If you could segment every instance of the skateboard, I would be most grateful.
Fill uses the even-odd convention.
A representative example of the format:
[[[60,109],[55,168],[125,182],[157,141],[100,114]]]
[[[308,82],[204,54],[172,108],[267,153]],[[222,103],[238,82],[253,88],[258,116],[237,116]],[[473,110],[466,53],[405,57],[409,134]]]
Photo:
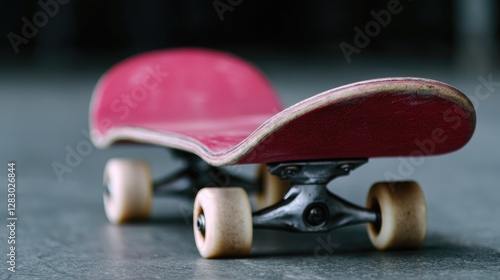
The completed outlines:
[[[438,81],[419,78],[384,78],[353,83],[325,91],[284,109],[275,91],[264,75],[252,65],[230,54],[202,49],[176,49],[142,54],[128,59],[111,68],[99,81],[93,93],[90,109],[91,138],[95,146],[104,148],[117,144],[130,143],[156,145],[166,147],[183,162],[183,167],[167,176],[153,181],[148,163],[139,160],[111,159],[106,165],[104,173],[104,202],[106,214],[110,222],[118,224],[133,220],[147,219],[150,215],[153,196],[162,193],[194,196],[193,225],[195,242],[201,256],[205,258],[240,257],[248,255],[251,249],[254,229],[273,229],[300,232],[323,232],[350,225],[366,223],[369,237],[374,247],[380,250],[418,248],[424,241],[426,229],[426,205],[423,191],[415,181],[395,181],[375,183],[369,191],[365,207],[355,205],[333,194],[326,186],[334,178],[346,175],[375,157],[409,157],[409,162],[419,162],[422,157],[453,152],[464,146],[473,135],[476,120],[475,111],[469,99],[456,88]],[[222,166],[259,163],[257,180],[250,180],[229,174]],[[248,193],[255,194],[256,205],[253,210]]]

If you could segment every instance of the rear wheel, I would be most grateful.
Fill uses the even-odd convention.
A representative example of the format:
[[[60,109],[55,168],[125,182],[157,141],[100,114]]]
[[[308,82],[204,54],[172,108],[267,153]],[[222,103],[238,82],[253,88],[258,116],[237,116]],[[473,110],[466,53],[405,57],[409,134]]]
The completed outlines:
[[[255,205],[258,210],[271,206],[282,200],[290,188],[290,181],[282,180],[278,177],[270,174],[265,164],[261,164],[258,168],[257,173],[258,183],[261,187],[261,191],[256,195],[255,200],[256,205]]]
[[[153,196],[153,186],[150,168],[147,162],[139,160],[117,159],[110,159],[106,165],[104,173],[104,181],[105,191],[103,196],[106,215],[109,221],[114,224],[120,224],[135,220],[144,220],[149,219],[151,212]]]

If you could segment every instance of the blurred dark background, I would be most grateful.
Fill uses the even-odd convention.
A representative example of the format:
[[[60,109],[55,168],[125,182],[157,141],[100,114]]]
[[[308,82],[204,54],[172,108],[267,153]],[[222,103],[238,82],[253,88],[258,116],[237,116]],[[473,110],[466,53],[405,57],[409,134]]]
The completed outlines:
[[[371,11],[378,12],[388,9],[388,5],[395,5],[403,11],[392,15],[387,25],[381,28],[359,54],[352,55],[352,62],[361,61],[369,57],[387,58],[411,57],[449,61],[484,70],[494,65],[500,37],[498,16],[500,7],[494,0],[445,0],[441,1],[423,0],[397,0],[375,1],[371,0],[337,1],[318,0],[314,1],[277,0],[271,1],[225,0],[150,0],[146,1],[50,0],[25,0],[21,1],[3,1],[0,13],[0,57],[4,63],[15,61],[42,61],[46,63],[62,60],[78,59],[78,63],[92,63],[98,60],[116,61],[132,54],[152,49],[186,46],[209,47],[253,56],[259,54],[305,56],[320,55],[347,63],[339,44],[344,42],[354,46],[355,26],[363,30],[374,18]],[[26,24],[23,17],[38,29],[34,36],[18,44],[17,49],[12,44],[12,33],[23,37],[23,30]]]
[[[446,279],[498,279],[500,252],[500,149],[500,72],[498,51],[500,38],[499,3],[494,0],[370,0],[316,1],[200,0],[12,0],[2,2],[0,9],[0,121],[0,159],[17,162],[19,209],[19,271],[13,278],[1,267],[0,279],[138,279],[257,278],[340,278],[405,279],[409,277],[433,279],[438,275]],[[425,163],[415,167],[408,179],[419,181],[425,193],[428,207],[428,237],[423,249],[415,252],[374,252],[362,226],[322,235],[298,235],[256,230],[254,259],[202,261],[193,242],[192,227],[185,215],[192,204],[172,198],[155,200],[154,221],[149,224],[113,227],[106,221],[102,205],[102,171],[107,160],[114,157],[141,158],[150,162],[157,178],[173,171],[179,163],[161,147],[137,146],[119,146],[103,150],[93,149],[75,164],[68,163],[73,151],[90,144],[88,137],[88,115],[92,92],[99,78],[114,63],[131,55],[150,50],[185,46],[206,47],[232,52],[252,62],[264,72],[287,106],[327,89],[366,79],[397,76],[415,76],[439,80],[457,87],[471,99],[477,111],[476,134],[464,149],[446,156],[425,158]],[[400,172],[403,160],[399,158],[374,159],[348,177],[339,178],[331,186],[339,196],[363,206],[369,186],[374,182],[387,180],[387,172]],[[0,209],[7,209],[7,174],[4,168],[0,175]],[[315,258],[315,249],[331,240],[341,245],[324,258]],[[65,164],[70,169],[61,176],[53,167],[55,163]],[[388,13],[392,16],[383,26],[374,19]],[[1,261],[6,266],[6,246],[0,246]],[[0,220],[0,236],[7,237],[7,227]],[[363,41],[356,30],[367,32],[372,35]],[[340,45],[347,46],[352,53],[346,58]]]

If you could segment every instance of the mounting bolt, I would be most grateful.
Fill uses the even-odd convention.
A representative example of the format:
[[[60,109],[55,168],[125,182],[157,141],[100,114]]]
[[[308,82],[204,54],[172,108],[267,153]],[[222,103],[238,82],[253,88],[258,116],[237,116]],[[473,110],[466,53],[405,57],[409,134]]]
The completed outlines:
[[[281,173],[281,177],[285,179],[291,178],[293,176],[299,171],[299,167],[295,166],[287,166]]]
[[[339,169],[346,173],[352,170],[352,166],[349,164],[344,164],[340,166]]]
[[[313,226],[319,226],[325,223],[326,223],[327,217],[327,212],[325,208],[325,207],[319,205],[315,205],[306,210],[305,216],[307,223]]]
[[[202,213],[198,216],[197,221],[197,229],[201,232],[204,237],[205,235],[205,218],[203,213]]]

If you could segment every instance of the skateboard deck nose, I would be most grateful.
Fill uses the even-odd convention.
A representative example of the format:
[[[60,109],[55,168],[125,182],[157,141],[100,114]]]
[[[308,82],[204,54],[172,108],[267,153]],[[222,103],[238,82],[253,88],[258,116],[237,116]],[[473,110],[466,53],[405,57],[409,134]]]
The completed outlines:
[[[275,129],[256,145],[255,150],[260,151],[258,161],[267,162],[337,158],[362,158],[408,156],[417,157],[444,154],[460,149],[470,140],[474,131],[476,118],[474,108],[468,98],[455,88],[437,81],[415,78],[389,78],[361,82],[330,90],[303,101],[283,111],[270,121]],[[244,162],[248,159],[243,158],[240,162]]]

